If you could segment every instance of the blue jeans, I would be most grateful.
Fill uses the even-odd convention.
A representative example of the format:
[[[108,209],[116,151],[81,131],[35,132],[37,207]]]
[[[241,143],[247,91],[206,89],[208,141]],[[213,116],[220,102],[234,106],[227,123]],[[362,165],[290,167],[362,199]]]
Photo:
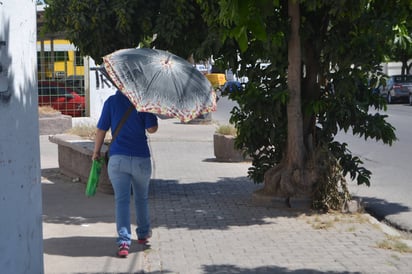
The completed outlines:
[[[152,170],[150,158],[135,157],[122,155],[114,155],[110,157],[108,165],[108,174],[114,190],[115,202],[115,208],[116,226],[118,234],[117,243],[119,245],[123,243],[131,244],[131,229],[130,212],[131,186],[133,189],[133,193],[137,227],[136,231],[138,238],[144,238],[150,233],[150,221],[148,204],[149,184]]]

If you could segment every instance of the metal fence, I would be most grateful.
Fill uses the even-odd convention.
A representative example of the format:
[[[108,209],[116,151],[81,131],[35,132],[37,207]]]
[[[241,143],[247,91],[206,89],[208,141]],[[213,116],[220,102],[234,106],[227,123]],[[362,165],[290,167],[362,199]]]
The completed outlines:
[[[49,41],[40,41],[38,44],[37,61],[38,65],[38,84],[39,106],[49,106],[65,115],[69,115],[73,117],[84,117],[86,108],[85,99],[84,64],[84,59],[69,41],[63,40]]]

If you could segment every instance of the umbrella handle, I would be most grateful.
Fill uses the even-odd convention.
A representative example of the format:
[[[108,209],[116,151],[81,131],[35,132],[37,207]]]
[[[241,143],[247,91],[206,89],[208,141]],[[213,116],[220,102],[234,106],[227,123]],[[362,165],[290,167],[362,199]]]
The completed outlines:
[[[99,66],[98,71],[108,79],[112,85],[116,87],[116,89],[120,90],[119,89],[119,88],[112,79],[109,75],[104,67],[100,67]]]

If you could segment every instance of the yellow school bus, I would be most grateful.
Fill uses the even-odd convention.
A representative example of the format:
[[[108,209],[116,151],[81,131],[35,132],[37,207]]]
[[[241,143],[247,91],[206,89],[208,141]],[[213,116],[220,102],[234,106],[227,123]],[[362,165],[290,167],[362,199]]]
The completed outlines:
[[[63,79],[72,78],[78,76],[84,76],[84,64],[83,57],[79,53],[74,45],[67,40],[58,39],[53,41],[47,40],[42,40],[37,42],[38,67],[39,79]]]

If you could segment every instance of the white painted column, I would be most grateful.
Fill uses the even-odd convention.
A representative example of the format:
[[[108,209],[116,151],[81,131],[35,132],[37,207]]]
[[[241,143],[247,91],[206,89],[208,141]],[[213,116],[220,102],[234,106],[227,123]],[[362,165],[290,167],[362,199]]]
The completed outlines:
[[[36,1],[26,0],[0,1],[0,153],[0,273],[33,273],[40,274],[44,273],[43,260],[42,215],[42,207],[39,136],[37,87],[36,26]]]
[[[100,116],[103,105],[107,98],[112,95],[116,93],[116,89],[113,85],[104,75],[100,73],[98,69],[99,65],[96,65],[93,59],[90,58],[89,61],[90,68],[89,72],[90,94],[90,117],[96,122]]]

